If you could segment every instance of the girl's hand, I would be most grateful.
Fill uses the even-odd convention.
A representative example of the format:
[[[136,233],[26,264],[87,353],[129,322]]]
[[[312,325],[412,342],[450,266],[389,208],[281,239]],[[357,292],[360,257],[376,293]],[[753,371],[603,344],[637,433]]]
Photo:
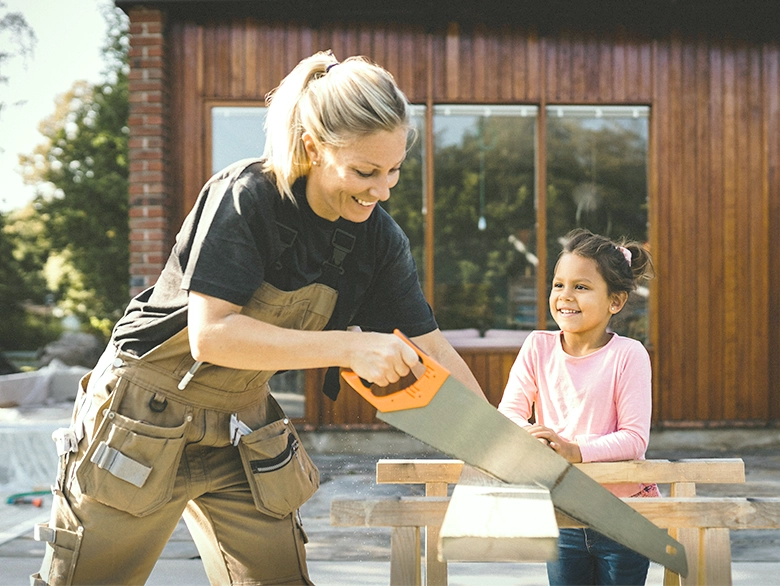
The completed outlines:
[[[583,461],[579,447],[576,442],[569,442],[563,439],[552,430],[543,426],[536,424],[526,428],[531,435],[552,449],[571,463],[578,463]]]

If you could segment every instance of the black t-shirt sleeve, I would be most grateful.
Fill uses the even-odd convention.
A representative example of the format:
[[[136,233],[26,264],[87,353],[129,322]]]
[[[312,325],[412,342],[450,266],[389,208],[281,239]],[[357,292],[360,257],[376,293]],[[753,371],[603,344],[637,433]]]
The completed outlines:
[[[237,305],[245,305],[264,280],[264,268],[268,259],[273,257],[277,241],[271,199],[265,196],[261,178],[249,170],[235,178],[229,177],[211,184],[201,202],[186,259],[182,262],[183,274],[181,285],[182,289],[216,297]]]
[[[431,332],[438,327],[431,309],[425,298],[419,282],[416,264],[412,255],[408,239],[401,229],[388,216],[385,228],[387,233],[379,250],[377,271],[369,292],[354,319],[355,324],[366,330],[390,333],[396,328],[409,337],[419,336]]]

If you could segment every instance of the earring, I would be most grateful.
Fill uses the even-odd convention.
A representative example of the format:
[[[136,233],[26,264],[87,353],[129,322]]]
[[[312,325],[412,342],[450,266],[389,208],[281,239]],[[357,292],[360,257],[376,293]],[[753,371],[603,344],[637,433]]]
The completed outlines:
[[[312,165],[316,166],[318,165],[318,161],[312,161]]]

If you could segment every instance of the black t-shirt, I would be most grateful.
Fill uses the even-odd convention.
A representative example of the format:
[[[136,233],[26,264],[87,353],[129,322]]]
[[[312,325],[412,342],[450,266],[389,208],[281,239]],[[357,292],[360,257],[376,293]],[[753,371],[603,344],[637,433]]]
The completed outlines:
[[[166,265],[156,284],[133,299],[114,330],[113,340],[125,349],[141,355],[186,327],[188,294],[191,290],[239,305],[245,305],[264,281],[284,291],[294,291],[321,279],[323,263],[332,259],[334,230],[340,230],[354,236],[354,245],[342,262],[343,273],[337,279],[338,298],[335,309],[326,329],[343,329],[349,325],[359,325],[363,330],[390,333],[396,327],[411,338],[437,329],[433,314],[422,292],[407,237],[385,210],[377,206],[367,221],[357,224],[343,219],[331,222],[316,215],[309,206],[305,196],[305,178],[299,179],[292,188],[298,205],[281,196],[271,178],[261,171],[261,162],[244,160],[232,165],[216,175],[204,186],[193,209],[186,218]]]

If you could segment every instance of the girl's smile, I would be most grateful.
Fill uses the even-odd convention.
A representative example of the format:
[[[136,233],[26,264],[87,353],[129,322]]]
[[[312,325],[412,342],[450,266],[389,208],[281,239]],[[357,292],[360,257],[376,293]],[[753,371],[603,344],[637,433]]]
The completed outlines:
[[[596,261],[571,253],[565,253],[559,260],[556,266],[549,300],[552,316],[563,333],[565,349],[574,354],[587,354],[606,344],[610,337],[606,330],[611,316],[621,310],[627,296],[623,294],[610,294],[606,282],[599,272]]]

